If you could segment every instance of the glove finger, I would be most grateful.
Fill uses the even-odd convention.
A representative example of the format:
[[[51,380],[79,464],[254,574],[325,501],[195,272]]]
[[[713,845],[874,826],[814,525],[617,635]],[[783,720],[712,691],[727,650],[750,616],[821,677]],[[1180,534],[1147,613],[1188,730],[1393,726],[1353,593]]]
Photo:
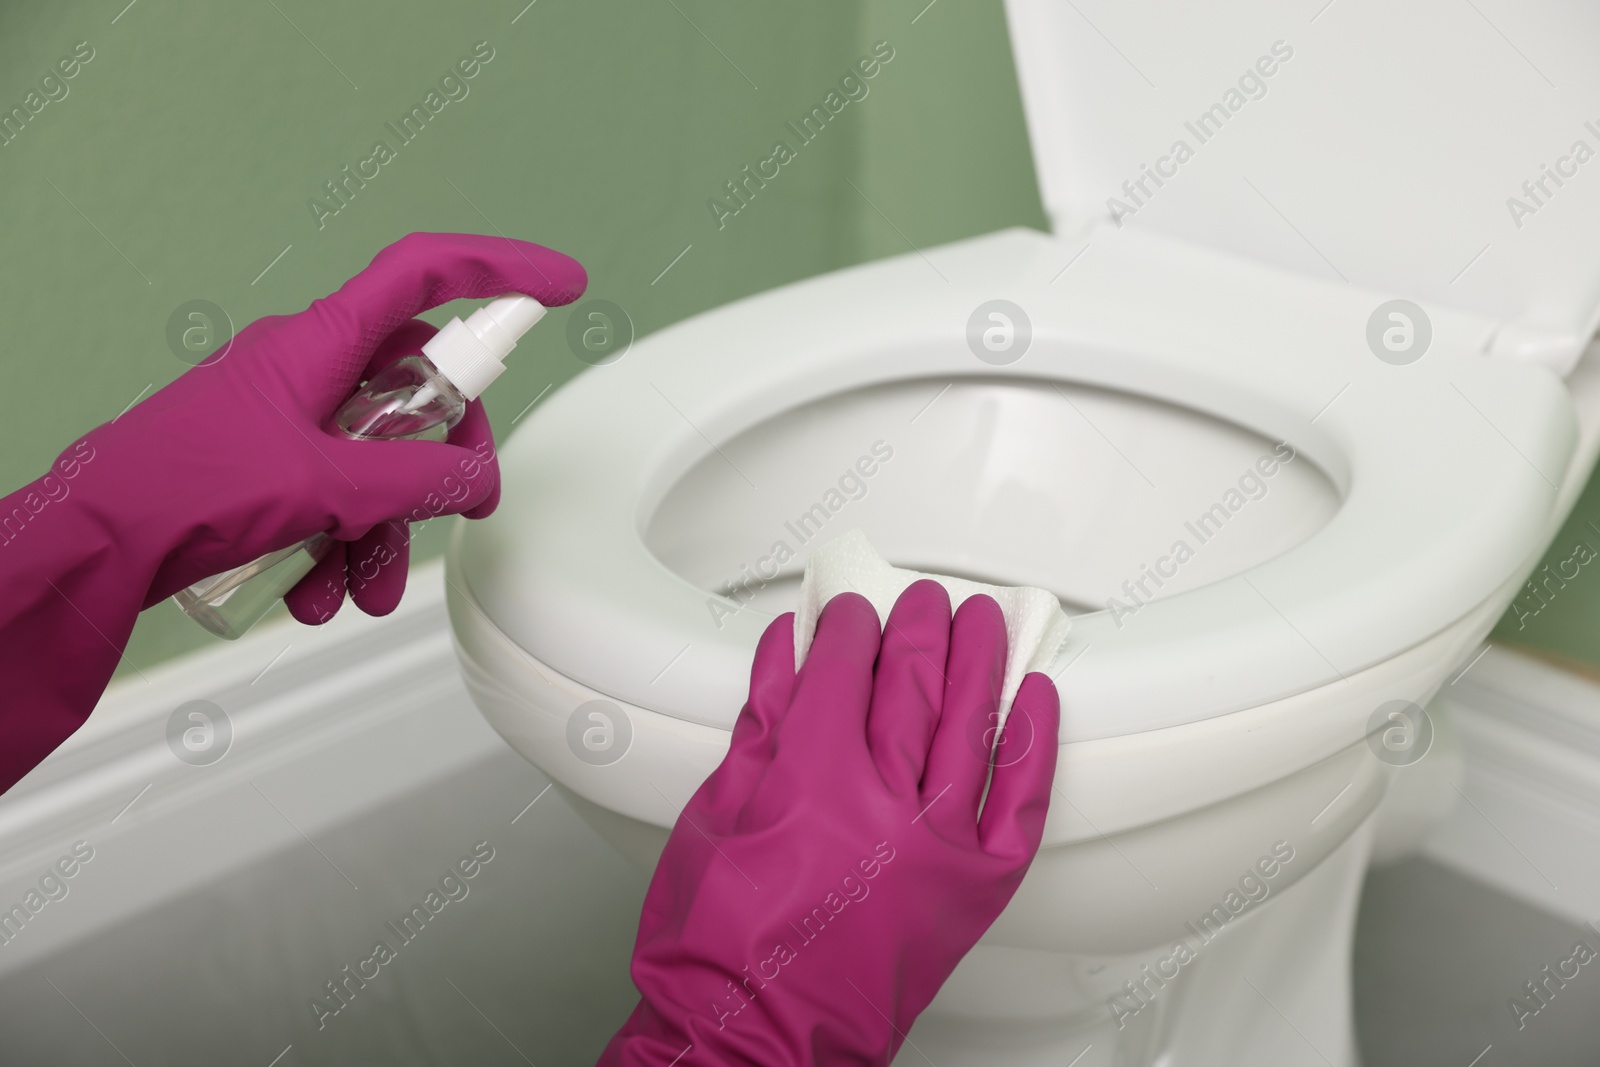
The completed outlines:
[[[308,574],[283,596],[291,614],[298,621],[307,625],[320,625],[330,620],[338,611],[344,600],[346,588],[345,581],[347,553],[346,543],[335,539],[325,555]]]
[[[434,326],[421,319],[412,319],[403,323],[379,343],[364,368],[362,378],[370,379],[383,369],[405,356],[419,354],[422,348],[438,331]]]
[[[945,672],[950,639],[951,609],[948,593],[936,582],[925,579],[912,584],[898,598],[887,619],[875,672],[872,701],[867,724],[867,746],[886,784],[896,793],[913,794],[918,789],[939,717],[946,683]]]
[[[780,750],[793,749],[803,764],[820,768],[835,766],[855,752],[865,753],[865,722],[872,693],[873,671],[881,640],[880,624],[874,607],[860,594],[842,593],[823,607],[806,661],[797,673],[791,707],[779,736]]]
[[[439,515],[456,514],[476,508],[487,499],[498,480],[498,468],[482,461],[476,453],[448,443],[416,440],[356,441],[328,434],[321,449],[343,477],[326,480],[324,505],[334,537],[355,542],[378,524],[392,519],[422,522]]]
[[[404,593],[408,574],[410,533],[408,525],[404,520],[392,520],[375,525],[365,536],[350,544],[347,553],[347,582],[351,598],[362,611],[371,616],[386,616],[397,607]]]
[[[979,593],[961,603],[952,622],[941,715],[930,749],[921,787],[925,804],[940,798],[928,811],[928,820],[954,834],[975,836],[979,806],[989,769],[989,742],[998,723],[998,710],[1007,646],[1004,616],[995,600]]]
[[[307,311],[334,352],[330,386],[340,397],[349,393],[381,341],[399,325],[420,312],[455,299],[492,297],[514,292],[532,296],[548,307],[569,303],[580,296],[588,283],[585,270],[576,260],[539,245],[510,238],[468,234],[411,233],[380,251],[370,264],[328,297],[315,301]]]
[[[776,732],[789,708],[795,682],[793,612],[778,617],[767,627],[758,643],[752,666],[749,696],[734,726],[728,754],[703,786],[697,801],[713,810],[734,811],[741,806],[770,763],[774,751]]]
[[[447,439],[449,444],[467,449],[489,468],[491,485],[487,496],[479,504],[461,513],[470,519],[486,518],[497,508],[501,493],[501,487],[497,455],[492,431],[486,411],[480,400],[473,400],[469,404],[462,419],[452,430]]]
[[[979,825],[980,844],[987,853],[1023,866],[1030,862],[1039,847],[1054,783],[1059,749],[1059,695],[1049,676],[1035,671],[1024,677],[1007,720],[1000,758],[996,762]]]

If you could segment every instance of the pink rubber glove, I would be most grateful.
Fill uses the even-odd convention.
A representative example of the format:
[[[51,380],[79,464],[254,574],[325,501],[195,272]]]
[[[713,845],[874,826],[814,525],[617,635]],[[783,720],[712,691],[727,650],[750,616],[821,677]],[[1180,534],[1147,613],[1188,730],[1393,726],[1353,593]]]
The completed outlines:
[[[982,744],[991,737],[1007,648],[1003,617],[993,599],[980,595],[963,602],[952,623],[948,596],[939,584],[921,580],[902,593],[881,636],[875,610],[861,596],[842,594],[825,607],[807,660],[796,677],[791,614],[769,626],[756,649],[749,700],[736,724],[728,755],[682,810],[648,889],[631,971],[642,1001],[600,1058],[601,1067],[648,1065],[887,1065],[919,1013],[1010,899],[1038,849],[1056,766],[1058,699],[1048,676],[1034,673],[1023,682],[979,813],[989,766]]]
[[[474,402],[447,442],[352,440],[324,429],[335,410],[377,368],[417,349],[435,331],[413,315],[453,299],[525,293],[550,306],[568,303],[583,293],[587,275],[576,261],[535,244],[476,235],[411,234],[385,249],[335,293],[295,315],[262,318],[239,333],[230,346],[63,452],[49,474],[0,501],[0,789],[8,788],[82,723],[96,703],[125,646],[138,612],[199,580],[326,531],[349,545],[336,548],[287,598],[301,621],[324,621],[339,606],[348,582],[357,605],[376,615],[394,609],[405,584],[408,536],[404,518],[458,513],[486,516],[497,504],[499,483],[490,429],[481,404]]]

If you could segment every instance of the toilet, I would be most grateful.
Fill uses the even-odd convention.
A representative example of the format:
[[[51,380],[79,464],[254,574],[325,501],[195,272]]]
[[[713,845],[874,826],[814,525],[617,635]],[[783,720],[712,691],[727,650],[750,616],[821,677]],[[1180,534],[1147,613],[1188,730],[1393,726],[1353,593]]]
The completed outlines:
[[[794,602],[808,552],[855,528],[898,566],[1052,590],[1075,619],[1052,669],[1064,707],[1059,766],[1042,848],[1015,898],[917,1023],[897,1063],[1106,1066],[1358,1064],[1351,1012],[1350,951],[1360,884],[1375,847],[1393,856],[1424,820],[1386,817],[1385,797],[1427,773],[1426,737],[1415,752],[1389,744],[1396,706],[1423,735],[1435,725],[1418,709],[1470,659],[1540,557],[1592,468],[1600,435],[1600,357],[1589,354],[1600,300],[1600,164],[1588,175],[1570,146],[1600,139],[1473,10],[1343,4],[1292,18],[1264,2],[1208,11],[1169,0],[1086,11],[1044,0],[1011,0],[1007,8],[1042,197],[1053,231],[1005,230],[808,279],[698,315],[640,340],[620,361],[591,368],[550,397],[504,441],[499,512],[454,531],[447,564],[450,617],[467,686],[486,717],[618,849],[649,870],[680,808],[725,754],[759,634]],[[1600,101],[1587,50],[1600,32],[1600,10],[1518,15],[1525,50],[1575,99]]]

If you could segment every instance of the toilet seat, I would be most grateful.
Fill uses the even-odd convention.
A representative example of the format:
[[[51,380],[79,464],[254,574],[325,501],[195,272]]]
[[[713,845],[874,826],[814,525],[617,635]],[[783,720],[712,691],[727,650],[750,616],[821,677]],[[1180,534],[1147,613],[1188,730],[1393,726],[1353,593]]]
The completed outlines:
[[[1104,611],[1079,617],[1054,669],[1065,710],[1062,742],[1112,737],[1196,722],[1329,684],[1429,639],[1476,609],[1538,550],[1575,444],[1573,405],[1560,379],[1541,368],[1485,355],[1493,324],[1467,313],[1432,307],[1433,344],[1420,362],[1397,368],[1365,348],[1366,320],[1383,295],[1309,279],[1153,234],[1098,230],[1082,243],[1014,230],[823,276],[715,310],[648,337],[619,363],[592,369],[561,389],[503,447],[504,495],[495,520],[465,526],[451,554],[459,590],[506,639],[568,678],[614,699],[693,723],[729,729],[743,701],[751,653],[768,617],[747,609],[714,626],[703,591],[659,562],[642,539],[650,515],[679,475],[745,429],[814,399],[898,379],[1047,378],[1153,397],[1289,441],[1336,483],[1344,502],[1328,524],[1293,549],[1230,578],[1152,602],[1123,630]],[[973,308],[995,297],[1014,301],[1032,317],[1033,345],[1018,362],[1001,368],[978,361],[963,340]]]

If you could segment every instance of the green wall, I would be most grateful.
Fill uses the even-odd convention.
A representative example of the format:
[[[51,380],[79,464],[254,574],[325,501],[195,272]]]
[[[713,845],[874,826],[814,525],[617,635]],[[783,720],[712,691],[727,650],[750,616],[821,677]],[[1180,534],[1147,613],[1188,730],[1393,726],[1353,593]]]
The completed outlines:
[[[305,0],[227,6],[98,0],[94,4],[6,5],[0,16],[0,112],[20,104],[56,62],[86,40],[95,56],[0,154],[0,195],[5,201],[0,297],[14,402],[0,433],[0,487],[33,479],[66,442],[187,369],[166,342],[168,316],[187,300],[213,301],[239,326],[261,315],[298,310],[360,269],[380,246],[411,230],[498,231],[548,244],[579,257],[590,269],[592,295],[624,306],[641,335],[726,301],[826,270],[1013,225],[1043,226],[999,2],[825,2],[760,6],[719,0],[525,0],[327,5]],[[345,208],[318,223],[307,202],[378,139],[480,41],[495,57]],[[789,131],[878,40],[895,50],[867,89],[735,216],[718,221],[706,203],[745,167],[767,158]],[[1500,636],[1600,665],[1600,583],[1587,567],[1534,619],[1501,624]],[[531,336],[485,401],[501,433],[540,393],[584,368],[565,344],[565,312]],[[127,658],[141,668],[212,640],[164,604],[144,614]],[[439,554],[447,524],[433,523],[417,539],[417,559]],[[1590,487],[1579,514],[1600,524],[1600,490]]]
[[[1592,478],[1533,576],[1491,635],[1494,640],[1518,645],[1571,668],[1591,674],[1600,674],[1600,474]]]

